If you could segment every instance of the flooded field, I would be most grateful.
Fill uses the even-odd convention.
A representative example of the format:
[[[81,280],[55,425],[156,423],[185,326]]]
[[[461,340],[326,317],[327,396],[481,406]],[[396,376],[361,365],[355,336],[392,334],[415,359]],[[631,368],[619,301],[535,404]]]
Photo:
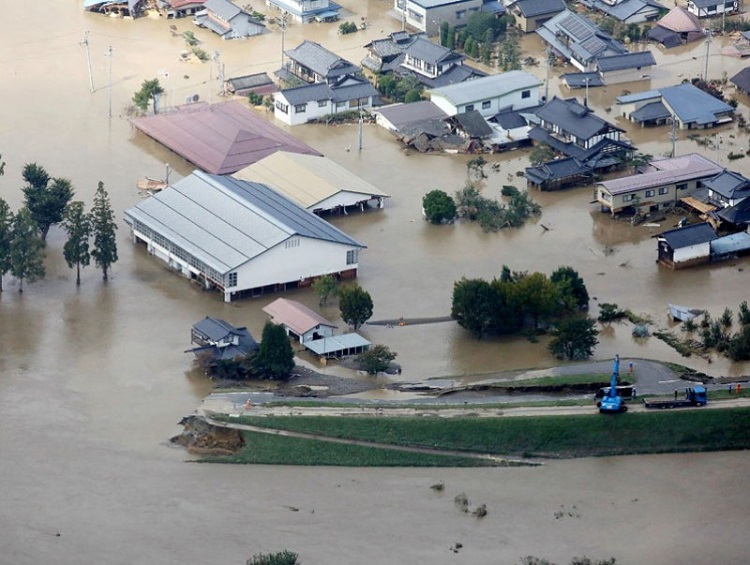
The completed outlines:
[[[529,553],[567,562],[574,554],[616,558],[624,563],[672,563],[741,561],[750,544],[745,540],[747,495],[731,488],[750,468],[747,453],[553,462],[542,470],[373,470],[222,467],[184,464],[185,453],[163,445],[212,387],[192,370],[188,349],[190,324],[209,314],[260,332],[266,317],[260,309],[276,296],[224,305],[218,295],[200,291],[130,244],[125,224],[119,224],[120,259],[107,286],[93,268],[85,269],[80,289],[62,258],[63,232],[53,227],[48,240],[47,277],[20,294],[8,276],[0,300],[0,452],[0,563],[241,563],[253,553],[288,548],[300,553],[305,564],[486,561],[510,562]],[[292,133],[393,196],[384,210],[333,218],[333,223],[364,243],[359,282],[374,296],[375,319],[448,315],[453,282],[462,276],[492,278],[502,267],[549,272],[566,263],[581,272],[592,296],[651,316],[665,325],[667,302],[707,308],[715,315],[747,298],[748,263],[740,261],[675,273],[655,265],[654,229],[615,222],[591,206],[592,187],[533,195],[543,206],[543,216],[522,229],[487,235],[474,225],[431,226],[420,218],[421,197],[431,189],[456,190],[466,181],[466,157],[408,154],[382,128],[365,127],[363,151],[356,151],[356,126],[301,126]],[[218,65],[180,62],[181,31],[195,30],[208,54],[218,53],[226,77],[279,68],[282,41],[277,29],[249,41],[223,42],[186,20],[167,22],[154,18],[119,20],[81,12],[80,2],[10,3],[1,21],[0,153],[7,164],[0,185],[3,196],[15,210],[21,203],[21,168],[35,161],[53,175],[72,179],[78,198],[90,204],[97,182],[104,181],[118,216],[139,199],[134,183],[144,176],[161,177],[168,163],[175,178],[191,173],[191,165],[134,130],[125,119],[130,99],[144,79],[163,77],[169,107],[197,94],[205,101],[219,101]],[[505,339],[475,341],[452,323],[394,328],[367,326],[364,335],[397,351],[405,380],[554,364],[543,345]],[[287,49],[310,37],[356,63],[364,56],[363,44],[401,27],[386,15],[393,3],[385,0],[343,1],[353,22],[366,17],[368,29],[342,37],[334,24],[291,25],[284,38]],[[658,340],[634,341],[625,325],[602,335],[595,357],[638,356],[679,362],[684,360]],[[650,86],[663,86],[702,72],[704,46],[700,43],[667,52],[652,48],[660,64]],[[501,167],[486,180],[484,193],[494,196],[528,164],[526,152],[491,156]],[[657,155],[670,149],[667,129],[643,130],[620,124],[643,151]],[[480,522],[455,511],[451,498],[460,491],[489,507],[490,515]],[[590,104],[604,113],[618,93],[649,88],[645,83],[590,90]],[[718,358],[710,365],[692,358],[689,364],[712,374],[748,374],[750,367]],[[718,55],[719,38],[711,46],[710,75],[734,74],[744,63]],[[750,145],[733,125],[720,129],[725,144]],[[95,92],[90,91],[85,48],[79,43],[87,29]],[[299,290],[285,295],[315,306],[313,293]],[[678,154],[698,150],[697,144],[680,136]],[[437,497],[428,487],[439,480],[446,481],[446,495]],[[557,75],[566,69],[554,69],[549,92],[560,92]],[[531,35],[522,45],[531,54],[540,47]],[[706,155],[725,160],[727,151],[721,146]],[[336,307],[326,307],[322,315],[337,321]],[[745,158],[731,166],[750,175]],[[465,544],[457,556],[449,549],[456,541]],[[747,97],[740,97],[740,111],[747,115]],[[529,70],[543,78],[543,67]],[[325,371],[346,374],[338,366]]]

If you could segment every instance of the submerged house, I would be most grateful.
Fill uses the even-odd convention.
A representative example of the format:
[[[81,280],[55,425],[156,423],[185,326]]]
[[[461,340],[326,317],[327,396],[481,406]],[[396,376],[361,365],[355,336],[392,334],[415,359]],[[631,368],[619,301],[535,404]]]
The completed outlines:
[[[688,11],[692,14],[700,18],[711,17],[724,14],[724,15],[733,14],[739,11],[740,0],[687,0],[686,6]]]
[[[205,0],[204,9],[195,14],[194,23],[199,26],[209,29],[225,40],[240,39],[262,34],[266,31],[265,25],[256,19],[252,15],[228,0]]]
[[[246,357],[250,353],[258,350],[259,346],[246,327],[236,327],[221,319],[208,316],[192,325],[191,336],[191,342],[197,346],[189,351],[197,356],[208,355],[215,359],[227,360]]]
[[[343,278],[356,278],[360,252],[365,246],[314,214],[265,185],[195,171],[187,177],[125,211],[125,221],[130,227],[133,243],[143,245],[147,252],[166,263],[171,269],[207,289],[221,292],[226,303],[241,297],[257,295],[310,285],[317,276],[332,275]]]
[[[711,260],[711,242],[717,239],[717,235],[708,223],[700,223],[666,231],[657,235],[658,255],[658,262],[673,269],[679,269],[707,263]]]
[[[393,14],[401,21],[403,26],[408,26],[426,33],[430,36],[438,34],[441,23],[446,22],[453,28],[464,26],[470,15],[481,11],[500,16],[505,10],[502,0],[393,0]]]
[[[746,94],[750,94],[750,67],[746,67],[746,68],[740,71],[729,79],[735,86],[737,90],[738,90]]]
[[[515,17],[515,26],[526,33],[533,32],[546,22],[559,13],[567,9],[564,0],[516,0],[510,2],[507,7],[508,12]]]
[[[266,5],[275,9],[279,12],[288,14],[296,21],[302,23],[308,23],[313,21],[324,22],[331,22],[339,19],[339,12],[341,7],[337,4],[328,0],[265,0]]]
[[[162,11],[168,19],[175,18],[180,18],[195,15],[204,8],[205,0],[158,0],[158,3]]]
[[[723,167],[701,155],[696,153],[677,157],[652,161],[646,166],[639,169],[634,175],[598,182],[595,191],[595,198],[603,212],[609,212],[614,215],[623,212],[646,214],[672,208],[680,201],[691,196],[706,185],[707,181],[723,171]]]
[[[664,6],[654,0],[581,0],[582,4],[613,18],[627,24],[636,24],[656,20],[661,12],[667,10]]]
[[[322,83],[331,85],[339,82],[344,77],[361,75],[361,68],[340,57],[320,44],[309,40],[305,40],[293,49],[284,52],[286,59],[283,67],[278,74],[280,79],[291,85]]]
[[[666,48],[670,48],[702,39],[705,35],[704,29],[697,16],[691,13],[682,6],[675,6],[647,32],[648,39],[660,43]]]
[[[684,84],[617,97],[618,111],[622,117],[642,125],[660,125],[674,121],[680,129],[704,129],[732,121],[735,108],[689,83]]]

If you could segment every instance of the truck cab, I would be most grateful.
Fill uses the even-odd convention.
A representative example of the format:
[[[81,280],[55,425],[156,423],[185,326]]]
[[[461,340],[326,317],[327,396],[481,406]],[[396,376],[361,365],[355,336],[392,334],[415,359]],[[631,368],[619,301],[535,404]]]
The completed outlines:
[[[707,392],[705,387],[701,386],[697,386],[686,389],[686,394],[687,398],[693,405],[698,406],[704,406],[707,402]]]

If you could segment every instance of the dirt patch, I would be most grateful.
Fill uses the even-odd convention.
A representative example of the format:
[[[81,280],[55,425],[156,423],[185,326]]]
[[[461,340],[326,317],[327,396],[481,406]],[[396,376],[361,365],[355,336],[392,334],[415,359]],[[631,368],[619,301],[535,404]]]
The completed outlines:
[[[179,422],[184,428],[182,433],[170,439],[171,444],[184,446],[189,453],[197,455],[231,455],[240,451],[245,445],[244,438],[240,430],[215,426],[207,422],[203,418],[196,416],[187,416]]]

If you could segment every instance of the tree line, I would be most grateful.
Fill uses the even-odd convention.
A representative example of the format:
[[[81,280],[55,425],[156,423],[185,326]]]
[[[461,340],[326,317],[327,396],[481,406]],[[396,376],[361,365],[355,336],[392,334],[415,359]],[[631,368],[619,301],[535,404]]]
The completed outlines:
[[[23,292],[24,282],[31,283],[44,278],[45,274],[46,239],[52,225],[60,224],[67,233],[68,237],[63,249],[64,258],[70,268],[76,268],[76,284],[80,285],[80,269],[90,264],[92,257],[106,282],[112,265],[118,260],[115,233],[117,228],[109,197],[102,182],[98,183],[91,211],[87,213],[83,201],[73,201],[74,187],[69,179],[52,177],[43,167],[35,163],[29,163],[24,166],[22,173],[23,180],[24,206],[14,213],[4,199],[0,198],[0,291],[3,291],[2,278],[9,273],[19,282],[19,292]],[[0,162],[0,177],[4,174],[5,162]]]

